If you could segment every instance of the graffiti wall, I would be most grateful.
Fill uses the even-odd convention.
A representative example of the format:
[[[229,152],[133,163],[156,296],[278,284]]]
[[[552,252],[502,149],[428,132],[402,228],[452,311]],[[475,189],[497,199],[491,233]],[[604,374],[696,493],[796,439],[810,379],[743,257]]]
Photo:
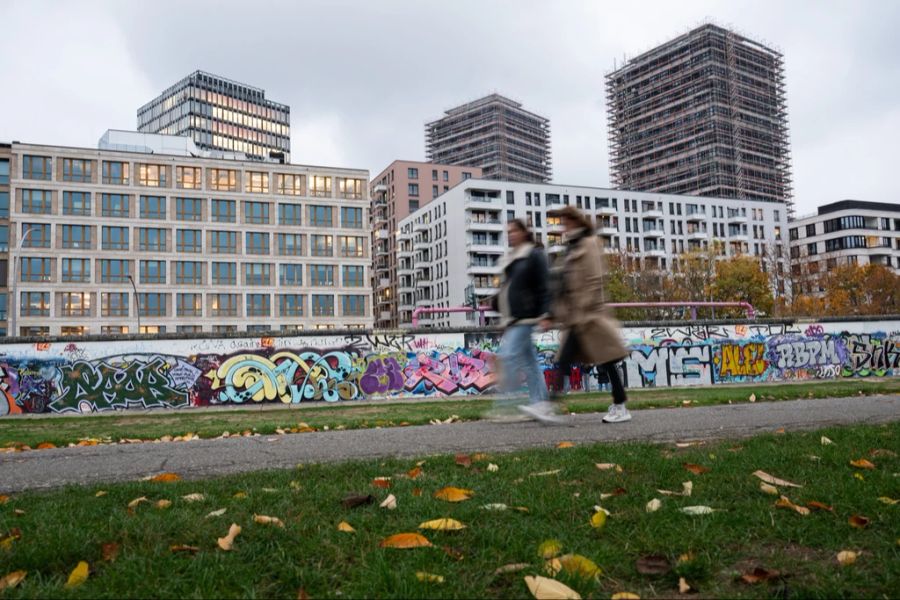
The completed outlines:
[[[138,408],[172,409],[218,405],[350,401],[373,397],[412,396],[455,396],[488,393],[496,388],[498,365],[495,357],[500,335],[494,332],[471,333],[277,337],[217,339],[180,339],[0,345],[0,415],[47,412],[81,413]],[[900,375],[900,321],[811,324],[703,325],[622,330],[631,353],[620,367],[629,388]],[[536,335],[534,341],[547,385],[558,385],[561,379],[553,360],[560,340],[556,331]],[[569,378],[576,389],[589,385],[590,377],[577,371]]]

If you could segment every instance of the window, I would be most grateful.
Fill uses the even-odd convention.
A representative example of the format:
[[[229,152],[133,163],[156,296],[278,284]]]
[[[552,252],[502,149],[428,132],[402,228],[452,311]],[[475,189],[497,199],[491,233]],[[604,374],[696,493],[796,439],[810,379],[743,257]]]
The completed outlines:
[[[310,252],[311,256],[322,257],[328,257],[333,256],[333,237],[330,235],[310,235]]]
[[[246,223],[259,224],[269,224],[270,208],[270,204],[266,202],[260,202],[246,201],[243,203],[244,209],[244,219]]]
[[[166,251],[166,230],[154,228],[138,228],[139,246],[139,251],[162,252]]]
[[[264,255],[270,254],[270,237],[268,233],[260,232],[247,232],[245,240],[245,253],[249,254]]]
[[[419,169],[410,167],[409,169],[408,167],[408,179],[418,179],[418,170]]]
[[[213,325],[213,333],[229,333],[237,331],[237,325]]]
[[[129,164],[125,162],[113,161],[103,161],[102,170],[102,184],[129,185]]]
[[[462,172],[462,180],[464,181],[472,178],[472,174],[469,172]]]
[[[9,200],[9,192],[5,191],[0,191],[0,217],[5,218],[9,218],[9,211],[10,207]]]
[[[296,294],[282,294],[278,296],[279,300],[279,316],[284,317],[298,317],[303,316],[304,295]]]
[[[49,326],[24,326],[20,328],[20,335],[24,337],[38,337],[49,336]]]
[[[102,205],[101,203],[102,216],[109,217],[115,217],[126,218],[130,216],[130,196],[123,194],[104,194],[102,196]]]
[[[233,254],[237,253],[237,232],[231,231],[210,231],[209,235],[211,252],[221,254]]]
[[[310,280],[309,285],[315,287],[334,287],[334,266],[330,265],[309,265]]]
[[[22,223],[22,246],[28,248],[50,248],[51,244],[51,229],[49,224]],[[25,238],[26,234],[29,237]]]
[[[138,185],[149,187],[166,187],[166,167],[160,165],[142,164],[138,164]]]
[[[415,211],[419,209],[419,200],[410,200],[409,203],[409,211],[410,213]]]
[[[51,192],[47,190],[22,189],[22,212],[36,214],[51,214],[52,210]]]
[[[303,265],[282,264],[280,267],[279,285],[297,286],[302,285],[303,281]]]
[[[202,249],[202,237],[201,230],[188,230],[178,229],[176,232],[176,248],[178,252],[187,253],[200,253]]]
[[[432,188],[432,198],[436,198],[439,194],[438,186],[437,185],[433,185]]]
[[[248,317],[260,316],[271,317],[271,305],[270,307],[271,298],[269,294],[246,294],[246,301],[247,305],[246,309]]]
[[[90,316],[91,301],[89,292],[65,292],[60,294],[61,303],[60,308],[61,316],[67,317],[78,316]]]
[[[807,254],[810,255],[815,255],[818,253],[817,248],[817,243],[811,243],[807,244]]]
[[[5,185],[9,185],[10,164],[9,160],[5,159],[0,159],[0,184]]]
[[[198,317],[202,316],[202,294],[198,293],[178,293],[176,296],[176,314],[180,317]]]
[[[312,295],[312,312],[313,316],[334,316],[334,297],[331,295]]]
[[[535,226],[538,227],[542,227],[542,213],[538,212],[536,213],[535,214]]]
[[[200,167],[176,166],[176,186],[181,189],[202,189],[202,176]]]
[[[154,260],[140,260],[140,282],[143,284],[162,284],[166,283],[166,262]]]
[[[510,191],[506,191],[506,201],[507,205],[514,205],[515,203],[515,196],[514,191],[508,190]]]
[[[314,227],[333,227],[332,208],[333,207],[316,205],[309,205],[309,215],[310,225]]]
[[[806,237],[812,237],[816,235],[816,227],[814,223],[812,224],[808,224],[806,227]]]
[[[211,316],[216,316],[220,317],[227,316],[235,317],[238,316],[238,294],[225,294],[219,293],[217,294],[209,294]]]
[[[211,220],[215,222],[228,222],[232,223],[236,222],[236,203],[234,200],[214,199],[211,202]]]
[[[364,182],[362,179],[348,178],[338,178],[340,197],[348,199],[363,199],[363,186]]]
[[[202,213],[203,199],[199,198],[176,198],[176,219],[184,221],[202,221]]]
[[[237,281],[236,275],[237,267],[235,262],[211,262],[212,270],[212,283],[215,285],[236,285]]]
[[[237,179],[237,171],[231,169],[209,168],[209,181],[210,189],[217,191],[225,191],[238,192]]]
[[[345,228],[363,229],[363,212],[362,208],[342,207],[341,210],[341,226]]]
[[[159,196],[140,196],[139,203],[139,213],[141,219],[151,219],[166,220],[166,198]]]
[[[26,257],[21,257],[21,272],[20,281],[25,282],[50,282],[52,279],[52,262],[51,258]]]
[[[527,206],[532,206],[532,194],[529,192],[525,192],[526,207]]]
[[[448,182],[449,180],[449,174],[447,170],[444,170],[442,173],[442,177],[444,182]]]
[[[339,236],[340,252],[342,257],[365,257],[365,237]]]
[[[299,234],[277,234],[278,254],[284,256],[301,256],[303,252],[303,235]]]
[[[271,264],[265,263],[244,263],[244,285],[271,285]]]
[[[140,312],[140,316],[166,316],[167,311],[166,302],[167,294],[161,293],[139,293],[138,297]]]
[[[69,182],[86,183],[90,183],[92,179],[92,160],[80,159],[63,158],[63,181]]]
[[[130,274],[130,261],[115,259],[99,259],[100,275],[100,279],[101,283],[120,283],[127,282]]]
[[[0,225],[0,252],[8,252],[9,248],[9,225]]]
[[[88,283],[91,281],[90,266],[90,260],[77,258],[62,258],[62,271],[61,278],[63,282],[69,282]]]
[[[204,262],[194,261],[175,261],[175,283],[187,285],[202,285],[202,273]]]
[[[365,316],[365,295],[346,295],[342,297],[342,314],[345,316]]]
[[[246,174],[246,192],[251,193],[263,193],[267,194],[269,191],[269,177],[268,173],[262,172],[248,171]]]
[[[176,325],[176,333],[198,333],[202,332],[202,325]]]
[[[310,177],[310,195],[314,197],[332,197],[332,178],[327,176],[322,176],[314,175]]]
[[[365,287],[364,276],[364,266],[345,266],[341,267],[343,272],[342,277],[342,282],[344,287]]]
[[[23,155],[23,178],[28,179],[45,180],[49,181],[51,178],[51,158],[39,156]]]
[[[108,317],[127,317],[129,314],[129,293],[111,292],[105,292],[101,294],[101,316]]]
[[[276,193],[284,195],[302,195],[303,189],[304,175],[288,174],[276,174]]]
[[[62,225],[62,247],[69,249],[89,249],[91,246],[91,227],[82,225]]]
[[[21,312],[22,316],[50,316],[50,292],[22,292],[20,296]]]
[[[302,205],[296,204],[278,204],[279,225],[298,226],[302,225]]]
[[[419,186],[420,185],[411,183],[409,184],[408,185],[408,195],[411,196],[419,196]]]

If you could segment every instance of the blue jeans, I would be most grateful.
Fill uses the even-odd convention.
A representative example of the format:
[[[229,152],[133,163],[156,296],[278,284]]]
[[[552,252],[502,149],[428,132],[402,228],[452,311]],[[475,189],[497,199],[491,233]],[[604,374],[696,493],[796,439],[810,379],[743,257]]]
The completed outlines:
[[[507,328],[502,337],[500,345],[499,356],[501,363],[501,379],[500,390],[503,396],[494,404],[507,406],[516,404],[516,393],[520,390],[523,372],[527,383],[529,399],[531,404],[548,400],[548,395],[541,368],[538,363],[536,350],[532,340],[533,325],[514,325]]]

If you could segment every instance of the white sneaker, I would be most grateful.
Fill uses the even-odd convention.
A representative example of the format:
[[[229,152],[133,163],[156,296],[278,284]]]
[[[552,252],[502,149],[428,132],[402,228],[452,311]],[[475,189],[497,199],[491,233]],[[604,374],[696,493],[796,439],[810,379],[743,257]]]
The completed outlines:
[[[519,410],[543,423],[564,423],[564,419],[556,413],[556,408],[555,404],[548,401],[543,401],[535,404],[525,405],[519,406]]]
[[[612,404],[607,413],[602,420],[607,423],[617,423],[630,421],[633,418],[627,408],[622,404]]]

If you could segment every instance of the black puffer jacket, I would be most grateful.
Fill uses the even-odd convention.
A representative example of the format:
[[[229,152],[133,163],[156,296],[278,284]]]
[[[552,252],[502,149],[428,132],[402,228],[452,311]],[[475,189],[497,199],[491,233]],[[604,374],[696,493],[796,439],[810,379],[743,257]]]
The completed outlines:
[[[550,292],[548,284],[549,276],[548,261],[542,248],[534,247],[527,256],[515,259],[504,268],[504,280],[499,294],[493,298],[493,308],[497,311],[501,310],[500,303],[500,296],[506,293],[509,306],[509,317],[513,323],[524,319],[532,320],[548,316],[550,311]]]

